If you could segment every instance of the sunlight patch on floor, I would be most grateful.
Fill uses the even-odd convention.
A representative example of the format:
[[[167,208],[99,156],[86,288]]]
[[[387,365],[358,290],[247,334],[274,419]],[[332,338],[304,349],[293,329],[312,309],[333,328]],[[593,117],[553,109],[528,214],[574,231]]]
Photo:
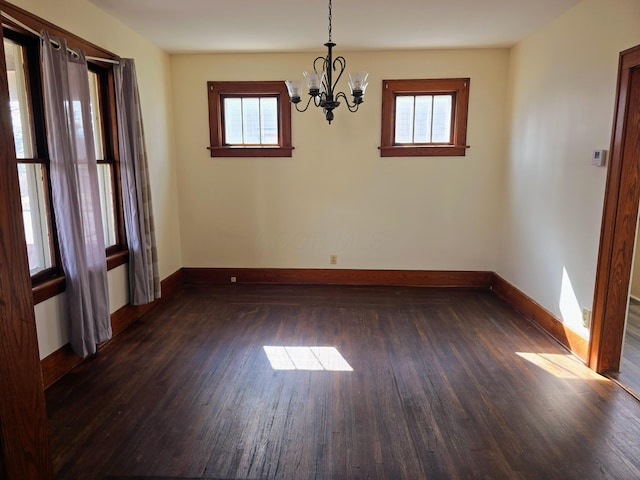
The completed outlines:
[[[335,347],[327,347],[315,346],[311,347],[289,346],[262,346],[271,365],[274,370],[297,370],[320,371],[339,371],[350,372],[354,370]]]
[[[571,355],[542,353],[516,352],[517,355],[526,360],[539,367],[558,378],[569,379],[595,379],[600,376],[583,366],[578,364],[576,360]]]

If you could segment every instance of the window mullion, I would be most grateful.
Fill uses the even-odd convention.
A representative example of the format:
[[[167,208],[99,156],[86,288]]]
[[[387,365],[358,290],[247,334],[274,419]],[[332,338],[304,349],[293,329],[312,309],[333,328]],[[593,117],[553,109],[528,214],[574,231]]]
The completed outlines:
[[[258,124],[259,128],[260,144],[262,145],[264,139],[263,135],[262,114],[262,97],[258,97]]]
[[[433,126],[435,114],[435,95],[431,95],[431,116],[429,124],[429,142],[432,143],[433,141]]]
[[[416,114],[417,96],[414,95],[412,98],[413,99],[412,120],[412,126],[411,139],[412,143],[415,143],[416,122]]]
[[[244,105],[245,98],[241,98],[240,106],[241,120],[242,141],[242,145],[246,143],[245,126]]]

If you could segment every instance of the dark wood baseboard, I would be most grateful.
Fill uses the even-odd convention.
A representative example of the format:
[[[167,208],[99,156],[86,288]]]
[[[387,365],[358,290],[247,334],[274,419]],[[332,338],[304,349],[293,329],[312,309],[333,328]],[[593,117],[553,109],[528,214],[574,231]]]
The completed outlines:
[[[184,271],[181,269],[169,276],[161,282],[161,290],[162,298],[145,305],[126,305],[111,314],[112,338],[116,336],[154,307],[179,291],[184,283]],[[69,344],[67,344],[41,360],[42,377],[45,389],[49,387],[84,360],[73,353]],[[109,342],[105,342],[98,348],[102,348]]]
[[[125,305],[111,315],[112,330],[113,336],[120,333],[151,309],[155,307],[158,303],[169,298],[182,288],[184,281],[184,273],[182,269],[179,269],[161,282],[161,298],[148,304],[142,305]]]
[[[59,379],[83,361],[83,359],[77,356],[72,350],[70,344],[67,344],[62,347],[41,360],[41,366],[44,388],[46,389],[55,383]]]
[[[588,356],[588,341],[566,326],[554,315],[514,286],[498,275],[494,273],[493,278],[492,288],[496,295],[503,299],[519,312],[539,326],[586,363]]]
[[[316,284],[361,285],[366,286],[377,285],[406,286],[459,287],[487,288],[491,287],[493,273],[481,271],[430,271],[408,270],[380,270],[332,269],[290,269],[268,268],[184,268],[184,283],[189,284],[226,284],[231,283],[231,277],[235,277],[237,283],[267,284]]]
[[[172,296],[180,290],[181,290],[185,282],[185,273],[183,268],[180,268],[172,274],[165,278],[161,283],[161,294],[163,299],[165,299]]]
[[[143,305],[125,305],[115,312],[111,314],[112,336],[116,336],[128,327],[139,318],[152,308],[157,305],[158,301],[155,301],[151,303]]]

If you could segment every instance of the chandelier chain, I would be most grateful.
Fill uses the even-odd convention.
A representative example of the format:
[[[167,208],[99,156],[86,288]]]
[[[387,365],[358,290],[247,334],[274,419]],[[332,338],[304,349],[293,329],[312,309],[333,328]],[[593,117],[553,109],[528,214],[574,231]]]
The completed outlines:
[[[330,42],[332,42],[332,2],[333,1],[329,0],[328,7],[329,14],[328,15],[328,21],[329,19],[328,28],[329,37],[328,40]]]

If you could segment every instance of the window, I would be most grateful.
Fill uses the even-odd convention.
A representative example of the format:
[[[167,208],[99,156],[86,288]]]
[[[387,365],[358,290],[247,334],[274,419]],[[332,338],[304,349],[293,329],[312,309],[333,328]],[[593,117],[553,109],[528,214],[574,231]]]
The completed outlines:
[[[105,244],[108,253],[121,248],[120,240],[123,236],[122,232],[118,231],[118,225],[123,223],[117,219],[116,214],[119,210],[117,200],[121,197],[115,189],[119,184],[115,176],[117,172],[117,164],[114,157],[113,148],[105,139],[112,138],[109,130],[111,126],[106,112],[110,111],[109,106],[109,69],[102,69],[96,66],[91,66],[88,74],[89,78],[90,102],[95,151],[98,165],[98,172],[99,191]]]
[[[45,125],[39,52],[39,39],[33,34],[23,33],[19,27],[3,27],[2,32],[5,58],[9,89],[9,103],[16,154],[25,235],[29,262],[36,303],[64,291],[64,275],[60,267],[55,215],[53,211],[49,175],[49,164]],[[91,100],[91,110],[96,156],[98,160],[98,179],[108,268],[113,268],[126,262],[126,246],[122,213],[115,117],[115,104],[112,67],[99,64],[90,64],[88,76]],[[32,28],[39,30],[45,26],[33,24]],[[105,55],[100,50],[91,54]]]
[[[56,259],[52,223],[53,216],[49,198],[48,166],[45,141],[42,130],[39,126],[37,120],[42,115],[39,85],[32,81],[39,78],[35,70],[38,66],[27,62],[38,55],[37,43],[17,35],[10,35],[10,38],[3,38],[3,42],[9,89],[9,104],[11,112],[12,127],[16,153],[22,209],[22,213],[29,265],[31,275],[40,278],[49,277],[56,274]]]
[[[381,156],[464,156],[467,148],[466,142],[467,116],[470,78],[456,79],[412,80],[383,80],[381,150]]]
[[[209,147],[212,157],[290,157],[293,149],[291,142],[291,108],[285,82],[208,82],[210,137],[211,146]]]

